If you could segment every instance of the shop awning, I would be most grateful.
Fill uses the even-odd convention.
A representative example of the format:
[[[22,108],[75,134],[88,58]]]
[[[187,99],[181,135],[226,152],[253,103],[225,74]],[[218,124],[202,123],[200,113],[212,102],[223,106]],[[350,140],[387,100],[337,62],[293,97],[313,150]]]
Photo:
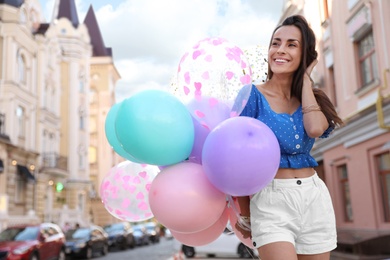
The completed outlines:
[[[35,178],[31,172],[29,171],[27,167],[21,165],[17,165],[18,173],[25,176],[28,180],[32,180],[35,181]]]

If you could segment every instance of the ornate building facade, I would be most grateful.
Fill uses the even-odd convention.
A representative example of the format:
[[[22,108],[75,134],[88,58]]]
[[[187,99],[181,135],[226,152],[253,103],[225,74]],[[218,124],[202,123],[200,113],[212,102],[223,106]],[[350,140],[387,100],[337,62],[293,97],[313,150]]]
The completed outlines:
[[[121,77],[114,66],[111,48],[105,47],[92,7],[91,6],[83,23],[79,23],[75,2],[71,0],[58,0],[55,5],[54,16],[51,22],[47,23],[43,20],[41,8],[38,0],[0,1],[0,54],[1,58],[0,109],[0,229],[9,224],[26,221],[44,221],[55,222],[61,225],[65,222],[85,224],[98,220],[91,210],[91,206],[97,196],[98,185],[106,172],[120,160],[105,141],[104,125],[106,113],[114,103],[114,83]],[[107,213],[103,210],[99,215]]]

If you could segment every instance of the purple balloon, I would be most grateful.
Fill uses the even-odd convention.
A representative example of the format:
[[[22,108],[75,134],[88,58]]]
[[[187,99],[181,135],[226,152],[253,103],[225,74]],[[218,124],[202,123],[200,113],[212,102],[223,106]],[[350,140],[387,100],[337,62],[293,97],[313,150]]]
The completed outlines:
[[[227,119],[214,128],[207,137],[202,152],[202,164],[207,177],[214,186],[225,193],[234,196],[246,196],[251,195],[259,191],[267,185],[275,176],[279,166],[280,160],[280,148],[276,137],[270,128],[259,120],[253,118],[240,116]]]
[[[192,150],[188,159],[191,162],[202,164],[202,152],[205,140],[210,132],[210,130],[206,127],[202,125],[194,118],[193,117],[194,131],[195,135],[194,136],[194,142]]]

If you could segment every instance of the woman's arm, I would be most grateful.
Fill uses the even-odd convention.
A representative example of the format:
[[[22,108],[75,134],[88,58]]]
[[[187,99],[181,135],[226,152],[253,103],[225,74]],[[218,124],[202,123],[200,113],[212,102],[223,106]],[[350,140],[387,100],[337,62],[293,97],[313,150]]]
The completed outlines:
[[[239,205],[241,218],[241,222],[239,219],[235,225],[235,227],[243,236],[243,238],[246,238],[251,237],[251,232],[252,231],[248,230],[247,226],[250,226],[250,200],[249,196],[246,196],[242,197],[236,197]],[[242,222],[246,222],[246,224],[245,225],[241,224]]]
[[[242,197],[236,197],[238,202],[241,214],[241,216],[250,217],[250,201],[249,196],[246,196]]]
[[[302,90],[302,107],[304,126],[305,130],[309,137],[314,138],[320,137],[329,126],[328,122],[325,116],[322,112],[320,107],[317,102],[313,92],[313,83],[310,77],[310,74],[315,65],[318,63],[318,60],[314,60],[312,64],[308,67],[304,77],[304,80]]]

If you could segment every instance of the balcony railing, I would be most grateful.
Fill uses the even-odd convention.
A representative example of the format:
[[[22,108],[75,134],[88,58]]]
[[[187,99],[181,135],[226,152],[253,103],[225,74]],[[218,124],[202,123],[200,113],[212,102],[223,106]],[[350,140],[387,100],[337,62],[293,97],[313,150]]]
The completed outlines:
[[[61,156],[60,156],[56,153],[44,153],[42,156],[42,167],[45,168],[57,168],[63,170],[67,170],[67,157]]]

